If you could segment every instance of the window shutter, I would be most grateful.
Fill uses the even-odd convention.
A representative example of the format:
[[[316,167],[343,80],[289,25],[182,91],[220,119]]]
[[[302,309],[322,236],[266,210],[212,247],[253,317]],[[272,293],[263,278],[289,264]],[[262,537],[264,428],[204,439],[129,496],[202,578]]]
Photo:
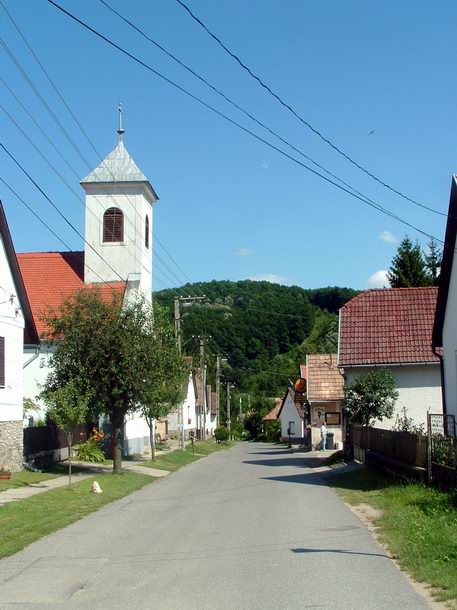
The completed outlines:
[[[5,386],[5,339],[4,337],[0,337],[0,388],[4,388]]]
[[[104,213],[103,222],[103,242],[124,242],[124,216],[122,212],[119,208],[110,208]]]
[[[149,248],[149,219],[148,215],[146,215],[145,222],[145,246],[148,250]]]

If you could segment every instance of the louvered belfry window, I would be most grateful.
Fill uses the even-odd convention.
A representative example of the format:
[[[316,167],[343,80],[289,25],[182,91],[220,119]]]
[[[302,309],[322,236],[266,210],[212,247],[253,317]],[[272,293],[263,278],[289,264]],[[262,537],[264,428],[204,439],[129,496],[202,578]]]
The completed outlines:
[[[148,215],[146,215],[145,222],[145,246],[148,250],[149,248],[149,219]]]
[[[122,212],[119,208],[112,207],[105,211],[103,219],[103,242],[124,242],[124,216]]]
[[[5,339],[4,337],[0,337],[0,388],[4,388],[5,386]]]

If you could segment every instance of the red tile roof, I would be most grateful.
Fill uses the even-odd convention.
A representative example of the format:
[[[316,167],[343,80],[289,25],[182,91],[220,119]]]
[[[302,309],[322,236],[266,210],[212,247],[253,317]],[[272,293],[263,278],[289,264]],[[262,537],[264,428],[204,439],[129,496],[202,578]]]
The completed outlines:
[[[319,401],[342,400],[344,396],[343,386],[344,380],[342,375],[336,366],[337,358],[337,354],[313,354],[307,356],[307,372],[308,376],[307,391],[307,399],[310,401]]]
[[[424,287],[422,288],[397,288],[369,290],[358,295],[340,309],[340,328],[338,366],[427,362],[439,362],[438,358],[432,351],[432,332],[437,296],[437,287]]]
[[[45,326],[41,318],[49,306],[55,309],[66,298],[85,286],[84,281],[84,252],[39,252],[17,254],[17,258],[32,311],[33,316],[39,335],[44,334]],[[125,289],[125,282],[111,282],[106,284],[100,284],[102,297],[107,300],[111,297],[113,291],[122,293]]]
[[[274,421],[278,419],[278,415],[282,405],[282,399],[280,398],[276,398],[275,400],[275,404],[272,410],[265,415],[262,419],[262,421]]]

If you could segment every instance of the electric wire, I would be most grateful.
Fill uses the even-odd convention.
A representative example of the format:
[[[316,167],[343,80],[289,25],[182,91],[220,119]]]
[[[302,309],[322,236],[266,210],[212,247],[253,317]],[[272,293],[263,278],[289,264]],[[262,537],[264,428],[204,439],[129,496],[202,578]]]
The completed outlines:
[[[360,164],[336,145],[319,130],[306,120],[276,93],[256,74],[244,62],[223,43],[221,39],[212,32],[205,24],[202,20],[198,18],[182,0],[176,0],[179,5],[186,10],[193,20],[199,24],[207,33],[213,39],[255,80],[284,107],[290,112],[303,124],[335,151],[360,170],[387,189],[411,203],[428,211],[444,216],[446,216],[446,213],[421,203],[405,194],[401,191],[385,182]]]
[[[342,191],[357,199],[363,203],[394,219],[417,232],[442,244],[444,243],[442,240],[417,227],[385,208],[378,204],[371,203],[368,199],[360,196],[315,170],[244,126],[238,123],[227,115],[220,111],[159,72],[146,63],[99,32],[68,11],[52,0],[47,1],[80,25],[137,63],[169,84],[187,95],[231,124],[237,127],[254,138],[318,177]]]

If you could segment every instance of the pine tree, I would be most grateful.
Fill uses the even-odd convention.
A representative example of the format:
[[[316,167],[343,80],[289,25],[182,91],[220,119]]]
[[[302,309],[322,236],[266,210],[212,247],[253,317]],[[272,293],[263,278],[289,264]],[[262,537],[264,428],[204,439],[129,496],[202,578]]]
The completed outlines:
[[[441,265],[441,254],[438,247],[435,239],[431,238],[428,244],[429,254],[425,254],[426,270],[430,285],[438,286],[439,282],[439,272]]]
[[[394,257],[390,268],[387,274],[390,286],[395,288],[402,287],[409,287],[428,286],[432,283],[428,275],[426,263],[418,241],[414,245],[407,235],[400,244]]]

